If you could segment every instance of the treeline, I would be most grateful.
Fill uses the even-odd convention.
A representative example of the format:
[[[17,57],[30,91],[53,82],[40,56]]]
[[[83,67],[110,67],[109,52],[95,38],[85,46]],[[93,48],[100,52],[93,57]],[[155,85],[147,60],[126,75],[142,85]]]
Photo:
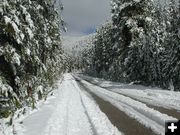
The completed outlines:
[[[94,47],[89,50],[85,52],[84,59],[83,63],[86,63],[86,67],[85,71],[96,76],[115,81],[128,82],[133,82],[142,84],[146,85],[159,86],[163,88],[168,88],[172,90],[180,90],[180,1],[174,0],[170,0],[167,4],[163,5],[159,3],[155,3],[151,0],[112,0],[112,20],[98,29],[94,43]],[[89,64],[86,60],[91,61]]]
[[[56,2],[55,0],[1,0],[0,5],[0,118],[7,117],[12,114],[19,108],[28,106],[34,108],[37,100],[39,100],[46,96],[50,89],[49,88],[53,83],[55,79],[63,70],[63,60],[62,56],[63,52],[61,48],[60,29],[63,24],[63,21],[60,15],[61,11],[63,8],[61,4]],[[59,9],[54,8],[58,3],[59,5]],[[26,109],[22,111],[25,113]]]
[[[63,44],[63,46],[69,46],[72,48],[67,48],[65,49],[64,47],[64,55],[65,59],[64,59],[65,61],[64,66],[67,68],[65,68],[67,72],[78,72],[76,71],[80,72],[86,68],[87,63],[83,63],[82,61],[84,61],[89,62],[85,60],[87,56],[84,55],[88,55],[87,52],[93,45],[94,37],[96,36],[93,34],[89,34],[91,35],[81,37],[80,39],[74,42],[71,42],[67,44]]]

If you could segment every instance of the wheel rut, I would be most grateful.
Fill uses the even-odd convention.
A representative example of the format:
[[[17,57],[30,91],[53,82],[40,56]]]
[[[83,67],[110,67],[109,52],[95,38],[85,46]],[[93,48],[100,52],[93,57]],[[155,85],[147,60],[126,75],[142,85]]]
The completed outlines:
[[[106,88],[107,87],[102,87],[98,85],[97,84],[92,82],[88,80],[85,80],[88,82],[92,84],[107,90],[115,93],[118,94],[128,97],[129,97],[134,100],[145,104],[148,106],[146,107],[153,108],[155,110],[156,110],[164,114],[166,114],[175,118],[180,119],[180,112],[178,112],[178,111],[174,109],[170,109],[163,107],[150,104],[146,102],[144,102],[136,98],[126,94],[118,92],[113,91]]]
[[[91,94],[91,95],[99,106],[99,107],[103,113],[104,112],[114,126],[115,126],[126,135],[156,135],[152,130],[147,128],[134,119],[129,117],[127,114],[122,111],[121,111],[110,103],[104,100],[93,93],[82,83],[78,80],[77,81],[79,85],[82,90],[86,90],[87,92]]]

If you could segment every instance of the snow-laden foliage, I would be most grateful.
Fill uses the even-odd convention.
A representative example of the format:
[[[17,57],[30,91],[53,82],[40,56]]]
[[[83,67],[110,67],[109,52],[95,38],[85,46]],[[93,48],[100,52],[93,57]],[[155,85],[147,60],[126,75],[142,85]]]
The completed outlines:
[[[107,23],[102,26],[102,27],[97,30],[97,33],[94,42],[94,50],[93,48],[94,53],[93,60],[93,64],[89,67],[94,68],[92,67],[93,65],[95,70],[100,76],[103,75],[103,74],[107,76],[106,78],[109,78],[109,75],[107,74],[109,69],[109,67],[112,63],[116,54],[116,48],[113,47],[113,38],[112,40],[113,34],[113,30],[112,23],[110,22]]]
[[[0,3],[0,117],[7,117],[11,114],[16,110],[24,106],[30,106],[35,107],[36,100],[38,100],[48,93],[48,87],[52,85],[54,80],[56,76],[62,72],[62,54],[60,34],[60,30],[62,22],[61,17],[59,17],[61,10],[56,9],[54,3],[56,2],[53,0],[2,0]]]
[[[152,35],[151,35],[154,29],[153,29],[156,25],[156,18],[152,17],[155,11],[153,3],[151,0],[139,0],[137,1],[133,0],[129,0],[128,2],[121,0],[114,0],[112,4],[117,6],[112,10],[112,17],[113,25],[114,25],[117,32],[115,35],[115,46],[118,50],[117,59],[116,63],[113,63],[117,66],[115,67],[120,67],[118,72],[117,70],[116,74],[120,75],[119,76],[118,80],[125,80],[132,81],[139,80],[143,81],[146,80],[147,82],[157,78],[153,76],[147,79],[148,73],[152,75],[153,65],[154,67],[153,62],[154,59],[156,51],[156,46],[154,43]],[[147,53],[142,53],[145,52]]]
[[[175,0],[171,0],[167,5],[163,6],[151,0],[112,0],[112,24],[107,24],[101,27],[97,32],[96,37],[94,43],[95,46],[90,50],[92,55],[93,56],[88,56],[92,62],[92,66],[89,70],[95,70],[96,75],[102,77],[116,81],[133,82],[142,83],[148,85],[155,85],[167,88],[178,90],[180,89],[179,67],[180,59],[179,55],[180,35],[179,37],[180,31],[179,21],[180,19],[180,7],[179,2]]]
[[[172,90],[176,89],[180,90],[180,51],[180,0],[178,4],[177,5],[176,0],[170,0],[169,7],[168,6],[165,10],[166,33],[167,35],[164,44],[165,48],[165,52],[164,55],[165,55],[163,63],[163,74],[164,84],[162,85],[165,85],[169,83],[169,87],[170,86]]]
[[[64,62],[64,67],[68,73],[74,71],[88,69],[84,66],[87,66],[88,60],[91,60],[89,59],[85,59],[88,58],[84,55],[88,55],[88,52],[91,47],[92,49],[93,43],[95,36],[94,34],[90,34],[90,35],[79,37],[69,37],[64,39],[63,48],[64,46],[64,58],[65,64]],[[89,63],[91,63],[90,61]]]

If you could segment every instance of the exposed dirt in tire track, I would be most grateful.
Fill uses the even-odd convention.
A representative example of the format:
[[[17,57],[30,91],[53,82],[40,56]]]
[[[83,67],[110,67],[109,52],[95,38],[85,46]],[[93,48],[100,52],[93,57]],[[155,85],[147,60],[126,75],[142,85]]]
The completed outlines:
[[[175,118],[180,119],[180,112],[179,112],[176,110],[172,109],[168,109],[163,107],[152,105],[137,99],[138,98],[135,98],[126,94],[118,93],[120,92],[115,92],[110,90],[105,87],[102,87],[98,85],[95,83],[91,82],[87,80],[86,81],[92,84],[107,90],[121,95],[132,98],[133,100],[146,104],[149,108],[153,108],[153,109],[165,114],[166,114]]]
[[[152,130],[147,128],[143,125],[136,121],[135,119],[131,118],[126,114],[118,109],[110,103],[104,100],[97,96],[93,93],[85,86],[79,81],[77,80],[80,87],[84,90],[85,90],[92,95],[92,96],[99,106],[102,112],[104,112],[107,116],[113,125],[114,125],[121,131],[127,135],[156,135]]]

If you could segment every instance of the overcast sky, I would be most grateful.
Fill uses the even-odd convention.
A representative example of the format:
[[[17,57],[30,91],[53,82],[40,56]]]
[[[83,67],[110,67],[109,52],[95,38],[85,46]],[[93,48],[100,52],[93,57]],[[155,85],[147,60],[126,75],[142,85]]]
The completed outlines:
[[[64,19],[67,24],[68,32],[64,35],[69,35],[73,33],[77,33],[85,35],[91,33],[95,30],[95,28],[104,23],[111,18],[111,10],[110,1],[112,0],[59,0],[63,2],[64,8],[63,15]],[[169,1],[167,0],[154,0],[157,1]]]
[[[79,33],[88,34],[93,32],[97,26],[98,26],[104,23],[111,18],[111,11],[110,0],[62,0],[62,2],[64,6],[63,16],[65,21],[67,22],[68,33],[66,34],[75,33]]]

